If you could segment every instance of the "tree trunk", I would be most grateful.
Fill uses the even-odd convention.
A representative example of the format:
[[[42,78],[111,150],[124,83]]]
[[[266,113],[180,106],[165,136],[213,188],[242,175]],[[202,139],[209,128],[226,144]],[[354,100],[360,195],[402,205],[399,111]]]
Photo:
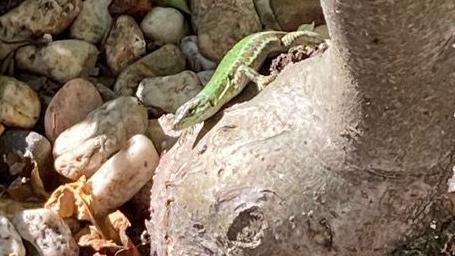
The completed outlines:
[[[451,0],[389,1],[341,0],[323,0],[322,4],[332,38],[329,48],[324,53],[286,68],[274,82],[252,100],[229,108],[208,123],[214,125],[210,130],[190,129],[162,159],[152,187],[150,232],[152,255],[310,255],[387,255],[408,241],[432,228],[438,230],[449,221],[454,210],[447,193],[447,181],[451,174],[455,141],[454,131],[455,59],[455,3]]]

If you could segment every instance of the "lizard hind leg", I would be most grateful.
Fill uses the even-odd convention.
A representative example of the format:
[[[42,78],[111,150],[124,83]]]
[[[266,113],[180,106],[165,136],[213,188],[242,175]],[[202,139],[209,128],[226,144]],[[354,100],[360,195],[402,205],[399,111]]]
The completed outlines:
[[[301,44],[307,44],[318,45],[324,42],[324,40],[318,33],[310,31],[293,31],[295,32],[290,32],[281,38],[281,41],[284,46],[288,48],[292,46],[293,44],[297,42],[297,43],[302,42]]]
[[[245,65],[241,65],[239,68],[240,73],[246,77],[251,81],[255,83],[259,91],[263,90],[266,86],[276,78],[277,74],[273,73],[267,76],[260,74],[252,68]]]

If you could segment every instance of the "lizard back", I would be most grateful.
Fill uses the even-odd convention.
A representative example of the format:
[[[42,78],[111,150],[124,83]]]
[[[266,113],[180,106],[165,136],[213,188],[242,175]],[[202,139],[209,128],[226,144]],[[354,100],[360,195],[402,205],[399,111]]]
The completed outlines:
[[[283,50],[283,47],[280,40],[282,36],[286,35],[286,32],[276,31],[264,31],[266,32],[261,32],[250,35],[242,39],[237,43],[236,43],[232,49],[228,51],[219,64],[213,76],[201,92],[213,95],[218,95],[225,89],[223,85],[227,84],[229,80],[233,79],[240,65],[246,65],[256,70],[262,64],[270,53]],[[240,88],[243,88],[248,81],[245,77],[239,81],[235,81]],[[228,101],[239,93],[241,89],[238,92],[225,99]]]

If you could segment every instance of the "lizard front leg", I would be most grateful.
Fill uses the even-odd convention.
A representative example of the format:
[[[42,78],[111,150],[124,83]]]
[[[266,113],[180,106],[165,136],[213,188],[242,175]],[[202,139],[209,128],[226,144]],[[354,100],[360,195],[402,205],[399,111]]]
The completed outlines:
[[[277,74],[273,73],[267,76],[260,74],[255,70],[250,67],[245,65],[241,65],[238,70],[240,75],[244,75],[246,78],[255,83],[259,91],[263,90],[266,86],[276,78]]]

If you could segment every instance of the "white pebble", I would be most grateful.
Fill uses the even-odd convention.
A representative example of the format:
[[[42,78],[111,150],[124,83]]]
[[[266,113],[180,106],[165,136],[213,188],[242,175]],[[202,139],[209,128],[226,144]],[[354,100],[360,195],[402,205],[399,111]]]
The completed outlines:
[[[93,206],[95,214],[99,216],[106,214],[116,209],[129,200],[152,178],[155,169],[159,161],[159,156],[152,142],[145,135],[139,134],[130,138],[124,147],[101,166],[98,170],[88,181],[92,190]]]
[[[0,215],[0,255],[25,256],[26,254],[25,248],[23,244],[20,236],[14,227],[9,220],[5,217]]]
[[[160,45],[168,43],[178,44],[185,35],[187,26],[183,15],[177,10],[173,8],[155,7],[145,16],[140,25],[140,26],[146,37],[151,38],[158,44]]]
[[[139,133],[145,133],[147,126],[147,111],[145,107],[140,104],[136,98],[132,97],[119,97],[114,100],[105,103],[100,107],[89,113],[86,118],[75,125],[67,129],[60,134],[55,141],[53,150],[55,170],[64,176],[74,180],[78,179],[83,175],[90,177],[107,159],[121,148],[124,143],[132,136]]]
[[[177,74],[168,76],[149,78],[143,80],[139,85],[136,95],[144,105],[152,107],[157,107],[168,113],[174,113],[181,105],[189,100],[202,90],[201,82],[195,73],[191,71],[184,71]]]
[[[84,40],[91,43],[97,43],[101,41],[106,35],[111,27],[112,23],[112,18],[109,13],[108,8],[112,0],[85,0],[83,3],[83,7],[81,11],[73,23],[70,30],[71,37],[74,38]]]
[[[44,75],[61,83],[64,83],[74,78],[83,77],[88,77],[91,72],[94,68],[96,64],[98,53],[99,53],[97,47],[83,40],[71,39],[66,40],[54,41],[45,46],[41,47],[33,45],[28,45],[21,48],[15,53],[15,58],[18,68],[38,74]]]
[[[25,83],[18,80],[12,77],[0,76],[0,121],[7,126],[11,126],[23,128],[29,128],[35,125],[38,120],[41,108],[39,97],[33,89]]]
[[[79,249],[73,237],[69,228],[60,216],[48,209],[41,208],[39,209],[24,210],[17,213],[12,220],[13,223],[21,237],[31,243],[39,253],[40,255],[49,256],[59,256],[63,255],[68,256],[75,256],[79,255]]]

